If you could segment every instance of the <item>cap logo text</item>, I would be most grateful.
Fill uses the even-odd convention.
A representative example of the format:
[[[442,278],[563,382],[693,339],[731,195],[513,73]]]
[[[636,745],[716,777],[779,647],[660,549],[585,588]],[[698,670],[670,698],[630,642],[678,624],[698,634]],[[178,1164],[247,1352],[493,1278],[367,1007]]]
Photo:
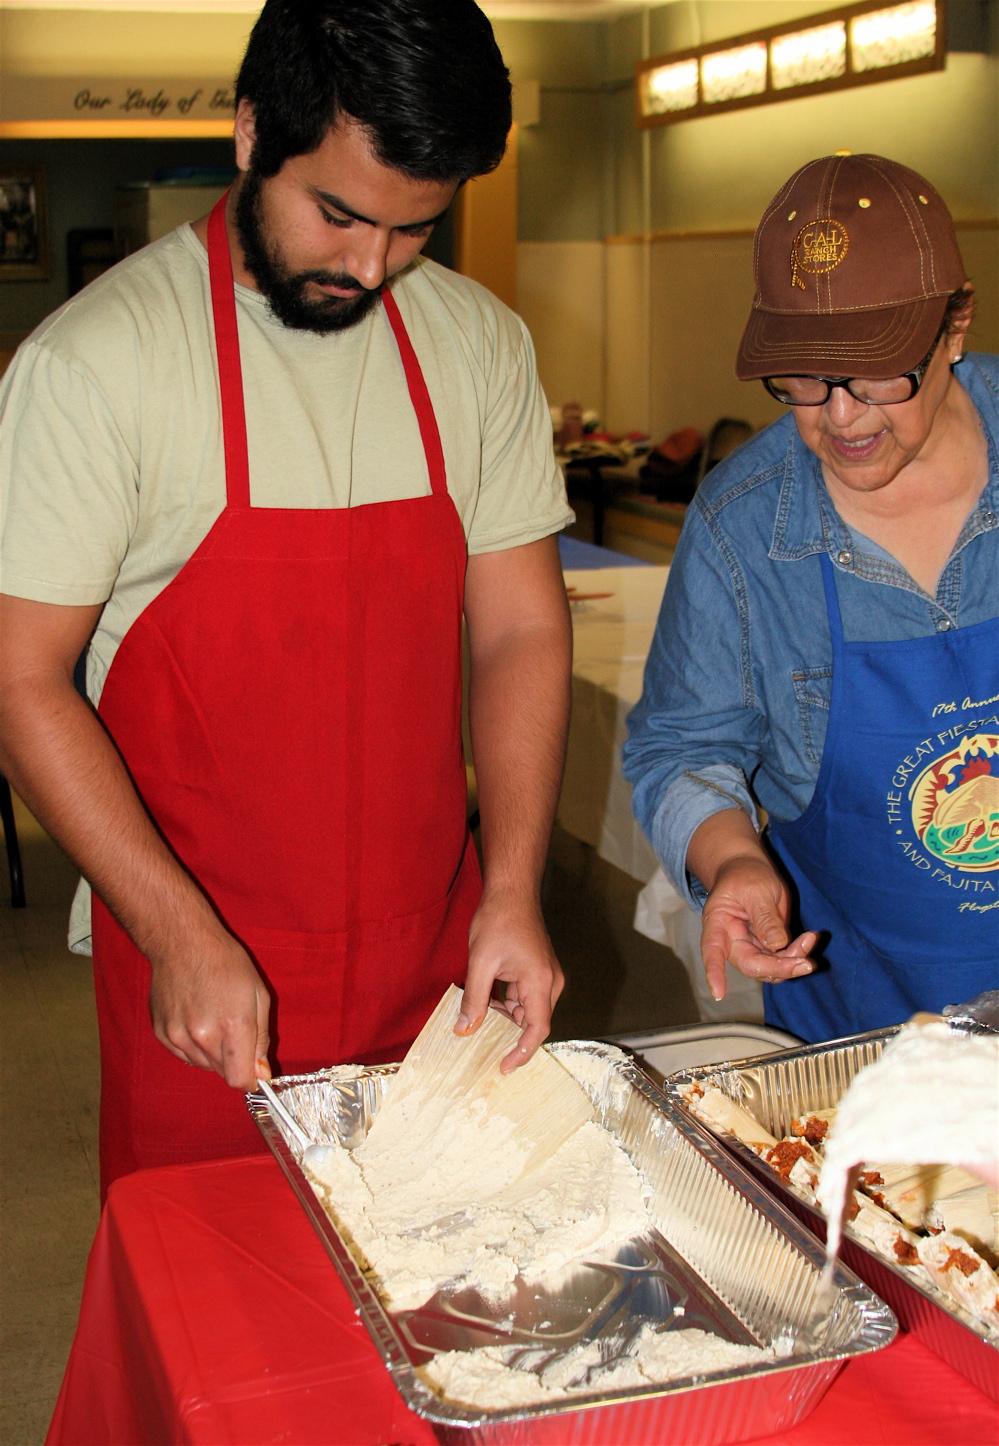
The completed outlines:
[[[849,236],[843,224],[831,218],[823,218],[807,224],[797,234],[791,248],[791,284],[806,289],[806,285],[799,273],[803,272],[814,275],[831,272],[844,260],[849,247]]]

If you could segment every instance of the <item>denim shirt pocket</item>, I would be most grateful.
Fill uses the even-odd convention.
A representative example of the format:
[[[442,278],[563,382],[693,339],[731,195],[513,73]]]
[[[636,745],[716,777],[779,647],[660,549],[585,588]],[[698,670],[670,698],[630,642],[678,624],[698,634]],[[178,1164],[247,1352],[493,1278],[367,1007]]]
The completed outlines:
[[[806,754],[810,762],[816,766],[820,766],[831,697],[832,671],[831,665],[816,667],[804,667],[791,671]],[[816,709],[824,710],[824,714],[816,713]]]

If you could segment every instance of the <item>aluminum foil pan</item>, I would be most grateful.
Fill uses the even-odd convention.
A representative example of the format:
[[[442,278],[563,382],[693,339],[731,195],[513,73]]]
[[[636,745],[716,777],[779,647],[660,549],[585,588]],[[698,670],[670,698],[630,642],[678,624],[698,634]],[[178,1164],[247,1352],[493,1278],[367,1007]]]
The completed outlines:
[[[677,1071],[666,1080],[664,1090],[672,1102],[694,1123],[749,1167],[762,1183],[824,1242],[827,1228],[821,1212],[743,1144],[727,1134],[714,1133],[708,1125],[691,1115],[679,1092],[690,1083],[715,1086],[750,1112],[769,1132],[779,1138],[789,1134],[792,1119],[810,1111],[835,1107],[858,1072],[879,1058],[888,1040],[898,1033],[898,1027],[736,1062]],[[931,1287],[925,1286],[854,1237],[847,1222],[840,1257],[892,1307],[903,1329],[915,1334],[931,1350],[993,1399],[999,1399],[999,1349],[994,1337],[988,1337],[986,1327],[956,1303],[952,1305]],[[993,1032],[989,1025],[971,1015],[950,1016],[951,1027],[967,1032]]]
[[[612,1047],[589,1043],[552,1045],[552,1054],[583,1050],[598,1067],[590,1091],[602,1119],[654,1187],[654,1229],[613,1254],[568,1268],[555,1282],[517,1283],[509,1299],[496,1303],[460,1287],[443,1291],[416,1310],[388,1311],[371,1285],[349,1241],[327,1216],[300,1168],[298,1148],[274,1120],[261,1094],[248,1095],[248,1106],[343,1279],[406,1405],[430,1421],[444,1443],[605,1443],[609,1440],[696,1446],[738,1441],[788,1430],[812,1410],[846,1359],[887,1345],[897,1332],[893,1314],[847,1267],[837,1267],[832,1293],[824,1293],[820,1278],[824,1259],[820,1244],[732,1158],[663,1096],[625,1055]],[[735,1341],[774,1346],[781,1358],[656,1387],[574,1397],[554,1405],[483,1412],[440,1399],[415,1371],[437,1351],[501,1344],[543,1355],[542,1365],[586,1341],[600,1340],[612,1360],[616,1342],[630,1339],[647,1321],[666,1328],[699,1327]],[[316,1141],[354,1146],[363,1139],[397,1066],[343,1067],[273,1083],[296,1122]]]

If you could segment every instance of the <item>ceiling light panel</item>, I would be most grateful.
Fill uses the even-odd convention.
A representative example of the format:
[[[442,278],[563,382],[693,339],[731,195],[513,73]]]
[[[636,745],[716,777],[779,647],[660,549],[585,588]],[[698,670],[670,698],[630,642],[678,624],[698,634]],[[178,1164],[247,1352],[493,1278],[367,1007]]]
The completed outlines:
[[[771,43],[771,64],[772,84],[775,90],[810,84],[843,76],[846,71],[846,26],[844,21],[839,21],[775,38]]]
[[[701,60],[701,84],[704,103],[712,104],[763,93],[766,87],[767,49],[765,42],[755,43],[723,51],[716,51],[703,56]]]
[[[859,72],[903,63],[933,55],[936,47],[936,4],[931,0],[912,0],[912,2],[894,6],[856,17],[851,21],[851,36],[852,68]]]
[[[650,71],[647,75],[643,100],[644,113],[650,115],[662,114],[692,108],[698,104],[698,63],[696,59],[688,59]]]
[[[698,46],[648,58],[636,64],[637,121],[640,129],[686,122],[736,109],[798,98],[945,69],[946,60],[946,0],[855,0],[836,8]]]

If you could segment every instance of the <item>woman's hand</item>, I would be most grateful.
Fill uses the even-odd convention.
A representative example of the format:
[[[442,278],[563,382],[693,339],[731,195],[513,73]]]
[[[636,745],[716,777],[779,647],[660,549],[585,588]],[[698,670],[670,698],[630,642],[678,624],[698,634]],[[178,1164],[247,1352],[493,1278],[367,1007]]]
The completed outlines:
[[[813,965],[807,957],[818,937],[809,931],[791,941],[787,927],[791,904],[786,886],[759,841],[751,821],[743,809],[726,809],[709,817],[695,832],[688,850],[688,868],[710,892],[703,911],[701,949],[707,980],[713,997],[720,1001],[726,995],[726,961],[745,976],[772,983],[812,973]]]
[[[786,925],[790,905],[785,885],[768,859],[734,858],[721,867],[703,912],[701,952],[709,987],[715,1000],[723,1000],[726,990],[726,961],[745,976],[772,983],[809,974],[813,967],[807,957],[818,936],[808,931],[791,942]]]

